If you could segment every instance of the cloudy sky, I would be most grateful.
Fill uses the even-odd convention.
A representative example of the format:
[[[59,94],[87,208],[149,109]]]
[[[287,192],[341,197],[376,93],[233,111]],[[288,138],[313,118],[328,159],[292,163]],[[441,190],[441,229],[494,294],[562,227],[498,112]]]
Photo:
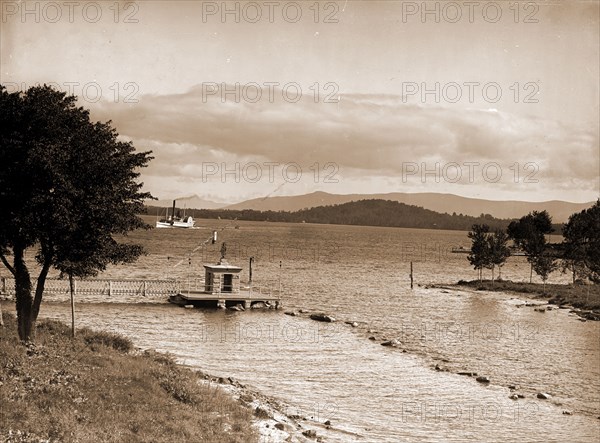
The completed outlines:
[[[600,194],[599,93],[599,1],[523,2],[298,1],[242,2],[151,1],[139,2],[1,2],[1,81],[10,91],[48,82],[76,94],[97,120],[112,120],[119,133],[141,150],[152,150],[156,159],[141,175],[147,189],[161,199],[195,194],[215,201],[234,202],[262,196],[302,194],[319,190],[334,193],[447,192],[465,196],[494,199],[592,201]]]

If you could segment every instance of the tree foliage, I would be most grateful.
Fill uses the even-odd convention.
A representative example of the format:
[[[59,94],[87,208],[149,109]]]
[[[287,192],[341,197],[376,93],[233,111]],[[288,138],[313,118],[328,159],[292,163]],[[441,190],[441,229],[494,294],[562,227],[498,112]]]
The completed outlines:
[[[480,225],[476,224],[472,226],[472,230],[468,233],[468,237],[472,239],[472,244],[470,253],[467,257],[470,263],[475,269],[479,271],[479,279],[482,280],[482,272],[483,268],[489,268],[492,272],[492,282],[494,282],[494,272],[496,267],[501,267],[510,255],[510,251],[507,244],[508,240],[508,236],[505,231],[498,229],[491,233],[489,228],[486,224]]]
[[[9,93],[0,85],[0,230],[0,259],[15,277],[19,335],[22,340],[31,340],[42,299],[45,280],[51,266],[71,276],[93,275],[105,269],[107,265],[135,260],[142,252],[141,246],[121,243],[114,238],[114,234],[124,234],[135,229],[148,227],[136,214],[144,211],[143,201],[153,196],[143,191],[137,169],[145,167],[151,159],[150,152],[136,152],[132,143],[121,141],[111,123],[91,122],[88,110],[76,106],[76,98],[46,86],[29,88],[26,92]],[[34,298],[30,273],[25,258],[25,250],[37,248],[36,259],[40,266]]]
[[[573,274],[573,283],[577,277],[588,278],[596,283],[600,283],[600,198],[596,203],[590,208],[571,215],[568,221],[563,228],[563,269],[570,269]]]
[[[541,278],[543,282],[544,288],[544,292],[546,283],[551,272],[552,272],[558,268],[558,264],[556,263],[556,259],[549,250],[545,250],[544,252],[538,255],[532,260],[531,264],[533,269]]]
[[[489,243],[486,235],[489,233],[489,226],[485,224],[474,224],[471,231],[467,235],[472,241],[471,251],[467,258],[474,269],[479,271],[479,280],[482,281],[482,269],[488,266],[489,262]]]
[[[494,271],[496,267],[501,268],[510,255],[510,250],[508,246],[508,236],[506,232],[502,230],[495,230],[495,233],[487,235],[487,251],[488,257],[487,262],[487,266],[492,272],[492,284],[494,281]]]
[[[532,212],[516,221],[511,222],[507,229],[508,236],[514,241],[517,246],[523,249],[530,264],[532,273],[537,268],[542,270],[543,266],[539,264],[546,260],[550,260],[551,256],[548,252],[548,243],[545,236],[553,232],[552,219],[547,211],[532,211]],[[542,258],[543,255],[547,255],[547,258]]]

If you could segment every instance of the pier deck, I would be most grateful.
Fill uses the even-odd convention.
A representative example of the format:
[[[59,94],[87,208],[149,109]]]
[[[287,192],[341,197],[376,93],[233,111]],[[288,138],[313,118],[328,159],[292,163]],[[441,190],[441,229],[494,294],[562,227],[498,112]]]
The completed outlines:
[[[240,304],[246,309],[250,309],[255,304],[263,304],[278,309],[281,303],[280,297],[276,295],[252,291],[253,290],[222,293],[218,293],[202,291],[186,290],[170,297],[168,301],[180,305],[192,305],[196,306],[211,305],[215,305],[222,308],[233,306]]]

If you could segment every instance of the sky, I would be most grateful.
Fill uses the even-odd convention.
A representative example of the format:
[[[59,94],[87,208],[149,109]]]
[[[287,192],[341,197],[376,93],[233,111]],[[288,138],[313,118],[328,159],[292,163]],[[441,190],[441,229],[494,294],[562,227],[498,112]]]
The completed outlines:
[[[544,200],[592,201],[600,196],[600,129],[599,100],[600,1],[523,2],[507,1],[258,1],[24,2],[0,1],[0,82],[13,92],[43,82],[79,96],[79,104],[90,109],[93,120],[112,121],[123,140],[131,140],[139,151],[151,150],[155,158],[141,176],[145,189],[162,200],[194,194],[218,202],[233,203],[256,197],[306,194],[316,191],[335,193],[438,192],[495,200]]]

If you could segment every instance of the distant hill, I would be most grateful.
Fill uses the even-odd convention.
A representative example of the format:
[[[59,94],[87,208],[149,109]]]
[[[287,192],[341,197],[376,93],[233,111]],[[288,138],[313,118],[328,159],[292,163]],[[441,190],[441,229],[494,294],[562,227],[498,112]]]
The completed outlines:
[[[194,211],[194,216],[202,218],[214,218],[259,221],[332,224],[435,229],[460,230],[470,230],[473,224],[486,224],[493,229],[505,229],[510,220],[501,220],[488,215],[481,217],[443,214],[430,210],[394,201],[374,199],[335,205],[320,206],[292,212],[282,211],[268,211],[219,209]]]
[[[547,210],[555,223],[562,223],[567,221],[570,215],[592,206],[595,202],[581,203],[575,203],[555,200],[543,202],[509,201],[496,201],[463,197],[451,194],[429,193],[412,193],[358,194],[339,195],[322,192],[316,192],[309,194],[293,196],[258,198],[223,207],[227,209],[250,209],[262,211],[296,211],[306,208],[328,205],[340,204],[367,199],[378,199],[395,201],[424,208],[441,213],[453,213],[467,215],[476,217],[482,214],[490,214],[496,218],[503,219],[519,218],[534,210]]]
[[[203,199],[197,195],[193,195],[185,197],[179,197],[175,199],[177,208],[181,209],[185,208],[192,209],[215,209],[224,207],[226,204]],[[147,201],[147,206],[158,207],[172,208],[173,199],[166,200]]]

